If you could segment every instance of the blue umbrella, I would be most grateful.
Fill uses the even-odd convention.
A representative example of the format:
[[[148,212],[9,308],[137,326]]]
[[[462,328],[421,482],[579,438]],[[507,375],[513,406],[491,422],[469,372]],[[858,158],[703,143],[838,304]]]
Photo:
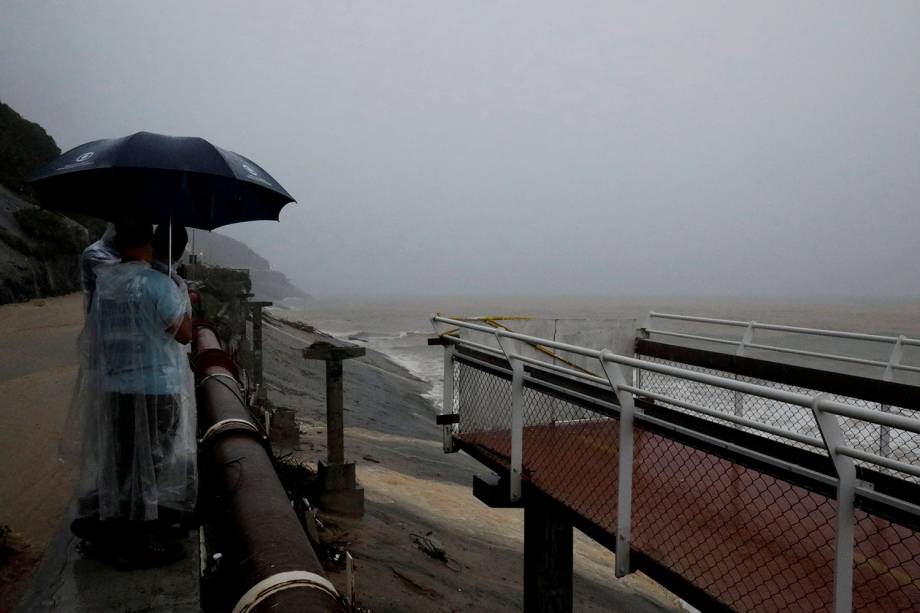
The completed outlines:
[[[41,204],[50,209],[83,214],[107,220],[140,219],[153,223],[172,223],[208,230],[229,224],[255,220],[278,220],[281,209],[294,200],[282,186],[256,163],[241,155],[215,146],[202,138],[168,136],[146,132],[139,132],[126,137],[93,141],[71,149],[36,172],[31,179]]]

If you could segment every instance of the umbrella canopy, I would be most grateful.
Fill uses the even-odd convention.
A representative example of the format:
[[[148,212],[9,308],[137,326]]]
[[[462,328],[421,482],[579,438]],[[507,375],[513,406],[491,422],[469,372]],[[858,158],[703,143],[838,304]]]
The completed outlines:
[[[256,220],[278,220],[281,208],[294,200],[281,185],[259,166],[244,156],[215,146],[202,138],[167,136],[144,131],[126,137],[93,141],[70,150],[36,172],[30,180],[45,208],[89,215],[111,221],[139,218],[154,223],[173,223],[206,230],[233,223]]]

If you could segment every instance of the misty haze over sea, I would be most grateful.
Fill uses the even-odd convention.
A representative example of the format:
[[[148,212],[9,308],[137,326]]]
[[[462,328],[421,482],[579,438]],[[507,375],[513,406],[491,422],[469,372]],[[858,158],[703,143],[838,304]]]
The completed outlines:
[[[0,92],[5,102],[46,128],[64,150],[90,140],[141,131],[200,136],[257,161],[299,201],[283,209],[280,221],[229,225],[219,231],[245,242],[306,292],[316,297],[298,316],[323,329],[386,352],[431,382],[440,377],[440,352],[425,345],[431,313],[587,319],[642,318],[649,309],[867,332],[920,336],[920,268],[918,258],[920,175],[920,2],[670,3],[550,2],[451,3],[422,1],[232,5],[215,0],[112,4],[103,0],[75,3],[15,2],[0,24]]]
[[[0,95],[13,108],[44,126],[62,148],[143,130],[202,137],[257,161],[297,199],[276,222],[239,223],[219,231],[244,241],[309,294],[432,294],[782,295],[915,296],[920,285],[918,196],[920,192],[920,2],[801,1],[784,3],[438,2],[272,3],[256,7],[208,0],[119,3],[89,0],[80,3],[13,2],[0,22]]]
[[[631,298],[560,296],[504,297],[410,296],[386,298],[362,296],[318,298],[301,309],[284,311],[283,317],[304,321],[340,338],[382,352],[433,386],[427,397],[436,406],[440,405],[443,351],[440,347],[429,347],[426,340],[434,334],[429,318],[436,312],[449,316],[530,316],[541,319],[568,319],[594,321],[634,318],[640,326],[650,309],[655,311],[887,335],[920,337],[920,298],[888,299],[776,298],[748,299],[736,297],[717,299],[691,296]],[[838,339],[790,338],[786,334],[781,340],[807,347],[877,359],[887,360],[891,345],[856,343]],[[907,348],[903,363],[920,364],[919,348]],[[741,329],[718,329],[719,335],[736,340],[741,338]],[[867,375],[880,377],[881,369],[869,369]]]

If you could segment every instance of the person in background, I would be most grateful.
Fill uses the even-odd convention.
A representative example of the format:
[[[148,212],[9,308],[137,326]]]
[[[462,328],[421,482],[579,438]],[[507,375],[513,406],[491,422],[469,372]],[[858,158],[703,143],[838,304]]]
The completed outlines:
[[[81,286],[84,293],[84,313],[89,311],[96,285],[96,268],[100,265],[118,264],[121,260],[121,256],[115,246],[115,224],[109,223],[101,238],[85,248],[80,257]]]
[[[197,497],[194,383],[184,347],[192,338],[192,326],[187,310],[187,298],[168,277],[150,267],[153,256],[152,229],[149,224],[126,223],[117,225],[115,244],[123,259],[119,264],[96,268],[95,290],[87,316],[81,358],[85,381],[78,400],[85,428],[78,514],[71,531],[96,547],[95,552],[122,567],[135,568],[166,564],[185,554],[180,545],[169,540],[166,533],[178,518],[192,516]]]

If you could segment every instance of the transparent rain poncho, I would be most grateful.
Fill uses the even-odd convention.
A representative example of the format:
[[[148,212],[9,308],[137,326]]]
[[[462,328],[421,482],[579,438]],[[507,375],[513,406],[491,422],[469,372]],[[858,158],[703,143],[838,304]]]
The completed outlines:
[[[96,279],[96,268],[101,265],[111,265],[121,262],[121,257],[114,245],[115,229],[114,225],[109,223],[102,237],[87,247],[83,252],[80,259],[81,277],[81,284],[84,294],[84,313],[89,310],[95,289]]]
[[[178,326],[189,313],[188,297],[174,280],[143,262],[134,261],[97,267],[96,290],[80,340],[81,373],[76,387],[70,428],[82,427],[81,448],[82,461],[78,515],[108,520],[151,521],[193,512],[197,491],[196,457],[197,453],[194,384],[186,347],[173,338]]]

